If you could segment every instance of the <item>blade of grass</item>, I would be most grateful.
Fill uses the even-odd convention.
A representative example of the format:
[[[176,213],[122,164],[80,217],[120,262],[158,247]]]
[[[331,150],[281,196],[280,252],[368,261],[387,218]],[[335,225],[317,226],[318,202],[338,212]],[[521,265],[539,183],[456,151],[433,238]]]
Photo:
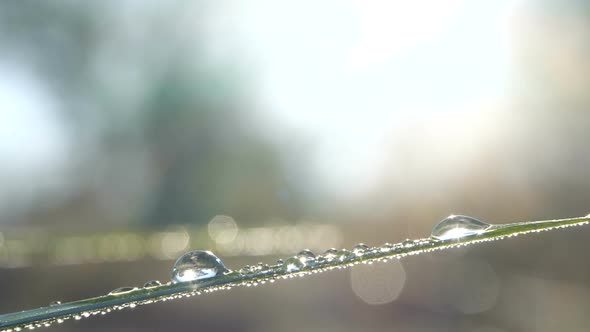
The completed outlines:
[[[99,314],[103,315],[113,311],[182,297],[186,297],[239,286],[250,286],[268,282],[316,273],[334,269],[342,269],[356,264],[387,260],[431,251],[440,250],[482,242],[492,241],[524,234],[588,224],[590,220],[590,215],[585,217],[543,221],[525,222],[492,226],[483,233],[458,239],[440,240],[429,238],[409,240],[396,244],[389,244],[365,249],[355,254],[349,251],[342,251],[338,254],[320,255],[300,269],[290,270],[279,264],[246,273],[236,271],[208,279],[139,289],[115,295],[110,294],[93,298],[14,313],[0,315],[0,331],[9,332],[48,326],[56,322],[60,323],[69,319],[80,319]]]

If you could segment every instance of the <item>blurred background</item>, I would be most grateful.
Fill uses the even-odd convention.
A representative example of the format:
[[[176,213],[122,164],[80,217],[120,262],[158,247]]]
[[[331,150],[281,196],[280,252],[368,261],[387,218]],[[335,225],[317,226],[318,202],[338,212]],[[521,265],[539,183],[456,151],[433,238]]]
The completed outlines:
[[[590,213],[590,7],[588,1],[524,0],[478,1],[457,0],[235,1],[38,1],[10,0],[0,1],[0,314],[105,294],[116,287],[140,285],[151,279],[168,280],[175,258],[191,249],[212,249],[231,268],[275,260],[308,248],[317,251],[363,242],[373,245],[429,236],[432,226],[451,213],[466,214],[494,223],[582,216]],[[167,331],[173,329],[232,331],[586,331],[590,323],[590,267],[587,263],[590,229],[577,228],[419,256],[258,287],[239,289],[139,308],[50,328],[56,330]]]

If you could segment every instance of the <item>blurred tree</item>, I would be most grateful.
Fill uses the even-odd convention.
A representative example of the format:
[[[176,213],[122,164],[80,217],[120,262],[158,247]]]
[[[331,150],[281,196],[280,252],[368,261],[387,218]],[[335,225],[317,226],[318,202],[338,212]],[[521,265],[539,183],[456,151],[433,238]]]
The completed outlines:
[[[4,1],[0,3],[0,47],[4,56],[19,57],[19,64],[34,68],[60,103],[61,119],[67,124],[73,147],[68,178],[73,193],[47,211],[37,207],[36,219],[48,222],[119,222],[142,221],[152,223],[206,223],[215,214],[229,214],[242,223],[259,223],[271,217],[295,218],[301,213],[302,203],[292,182],[287,181],[278,150],[264,139],[253,115],[255,110],[239,77],[245,74],[239,64],[223,63],[206,55],[205,38],[198,31],[187,31],[187,24],[206,16],[207,8],[189,11],[189,3],[175,3],[145,6],[141,3],[54,1],[56,2]],[[193,16],[187,18],[186,10]]]

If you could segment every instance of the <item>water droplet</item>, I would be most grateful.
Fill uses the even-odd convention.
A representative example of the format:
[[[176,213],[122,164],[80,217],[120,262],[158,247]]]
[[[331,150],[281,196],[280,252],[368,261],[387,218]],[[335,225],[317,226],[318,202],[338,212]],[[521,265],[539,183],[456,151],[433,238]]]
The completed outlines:
[[[301,270],[305,265],[300,259],[299,257],[290,257],[284,261],[283,266],[284,270],[288,272],[295,272]]]
[[[409,239],[405,239],[405,240],[401,242],[401,246],[404,248],[410,248],[414,246],[415,244],[414,240]]]
[[[198,250],[196,251],[192,251],[185,254],[178,259],[174,265],[172,273],[172,282],[174,283],[195,281],[198,280],[210,278],[229,272],[229,271],[224,265],[219,258],[209,251],[204,251]]]
[[[252,273],[252,267],[250,265],[246,265],[238,271],[240,272],[240,273],[245,275],[248,274]]]
[[[49,306],[50,305],[51,306],[60,305],[61,303],[62,302],[57,300],[55,301],[50,302]]]
[[[296,255],[301,259],[306,260],[314,259],[316,257],[314,253],[310,250],[309,249],[305,249],[301,251]]]
[[[365,251],[369,249],[369,246],[368,246],[363,243],[359,243],[352,248],[352,252],[356,255],[358,256],[362,256],[365,252]]]
[[[337,255],[339,260],[342,261],[349,259],[355,256],[354,255],[351,251],[350,251],[346,249],[342,249],[337,251]]]
[[[269,269],[270,267],[269,265],[261,262],[256,265],[256,269],[259,271],[265,271]]]
[[[305,265],[307,265],[314,261],[316,257],[314,253],[311,250],[307,249],[306,249],[299,252],[296,257]]]
[[[160,286],[163,284],[160,281],[156,280],[152,280],[147,282],[143,285],[143,288],[150,288]]]
[[[118,295],[128,293],[139,289],[136,287],[121,287],[119,288],[118,288],[109,292],[109,295]]]
[[[334,248],[329,248],[331,249],[326,250],[324,254],[325,259],[328,261],[330,261],[334,260],[337,256],[338,250]]]
[[[463,237],[477,235],[482,233],[490,227],[491,225],[469,216],[457,215],[452,215],[439,222],[433,229],[430,237],[440,240],[458,239]]]
[[[278,265],[280,265],[284,264],[284,260],[282,259],[278,259],[277,262]]]

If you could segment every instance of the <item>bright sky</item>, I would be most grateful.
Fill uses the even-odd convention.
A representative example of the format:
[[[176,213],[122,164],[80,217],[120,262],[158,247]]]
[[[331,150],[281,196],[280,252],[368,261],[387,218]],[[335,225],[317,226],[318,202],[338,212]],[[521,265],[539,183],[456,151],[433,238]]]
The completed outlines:
[[[66,142],[61,122],[57,119],[56,104],[52,97],[45,89],[44,85],[22,67],[0,63],[0,111],[0,171],[11,174],[18,173],[25,174],[30,171],[39,169],[41,164],[44,168],[51,168],[57,163],[62,162],[65,155],[65,146]]]
[[[382,162],[387,145],[395,135],[396,127],[428,117],[443,114],[460,117],[461,113],[493,108],[493,103],[505,97],[513,79],[511,64],[513,15],[520,1],[478,1],[456,0],[446,1],[428,0],[406,1],[379,0],[278,2],[269,0],[246,1],[233,12],[221,10],[217,21],[227,22],[222,27],[225,39],[230,43],[238,42],[256,59],[262,68],[259,79],[261,97],[273,111],[271,125],[279,134],[284,127],[294,128],[312,139],[317,150],[316,176],[337,190],[370,182],[371,177]]]
[[[220,6],[216,15],[208,15],[208,22],[195,22],[195,37],[205,41],[213,57],[232,57],[239,62],[241,48],[255,61],[259,71],[253,84],[259,92],[259,97],[270,108],[268,127],[278,136],[292,128],[312,140],[316,157],[312,165],[318,180],[335,190],[368,184],[382,164],[385,154],[398,128],[443,114],[459,118],[465,113],[494,107],[493,103],[506,95],[514,78],[511,65],[513,13],[522,1],[417,0],[413,1],[377,0],[322,1],[306,0],[287,2],[268,0],[253,0],[241,2],[226,2]],[[55,111],[55,102],[34,75],[13,64],[0,63],[0,111],[0,170],[20,170],[38,165],[51,166],[65,159],[67,141]]]

